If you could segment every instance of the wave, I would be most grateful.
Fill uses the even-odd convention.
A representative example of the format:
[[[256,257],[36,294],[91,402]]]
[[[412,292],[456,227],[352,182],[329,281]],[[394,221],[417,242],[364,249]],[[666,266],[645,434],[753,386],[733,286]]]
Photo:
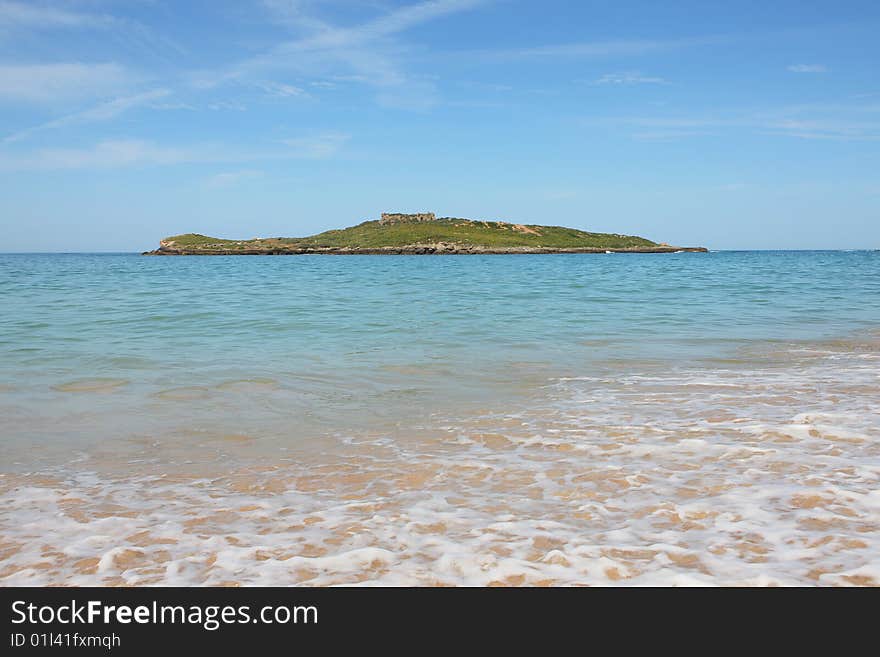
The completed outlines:
[[[880,341],[870,336],[745,350],[725,365],[642,366],[639,370],[553,378],[527,403],[515,408],[496,408],[465,418],[446,415],[403,430],[343,433],[290,459],[270,456],[262,464],[227,464],[208,475],[124,469],[96,474],[59,469],[44,474],[7,474],[0,477],[0,583],[7,585],[221,584],[540,585],[856,585],[880,583],[880,397],[877,387]]]

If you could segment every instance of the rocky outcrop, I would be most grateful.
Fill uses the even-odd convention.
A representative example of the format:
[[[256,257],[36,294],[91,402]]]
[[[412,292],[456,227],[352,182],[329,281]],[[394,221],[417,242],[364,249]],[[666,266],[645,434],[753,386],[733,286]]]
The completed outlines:
[[[440,242],[436,243],[415,244],[397,247],[358,248],[348,247],[312,247],[294,246],[273,248],[231,249],[188,249],[162,246],[157,250],[142,253],[145,255],[302,255],[313,254],[336,255],[478,255],[501,254],[554,254],[571,253],[594,254],[617,253],[647,253],[708,252],[707,248],[664,246],[617,248],[608,249],[587,247],[561,248],[518,246],[514,247],[489,247]]]
[[[408,214],[400,213],[382,213],[380,219],[379,223],[383,225],[405,223],[418,223],[436,221],[435,213],[430,212],[425,213]]]

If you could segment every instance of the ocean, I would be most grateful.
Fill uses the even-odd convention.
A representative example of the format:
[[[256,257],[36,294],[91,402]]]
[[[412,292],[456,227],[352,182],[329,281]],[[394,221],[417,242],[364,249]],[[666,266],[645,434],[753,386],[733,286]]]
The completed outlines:
[[[434,256],[312,256],[146,257],[134,254],[0,254],[0,585],[295,585],[849,585],[880,584],[880,252],[754,252],[661,254]]]

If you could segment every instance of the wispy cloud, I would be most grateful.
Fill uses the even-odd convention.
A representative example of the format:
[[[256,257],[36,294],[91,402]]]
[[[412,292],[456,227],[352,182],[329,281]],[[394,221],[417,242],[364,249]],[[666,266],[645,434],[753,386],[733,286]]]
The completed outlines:
[[[305,14],[300,3],[293,3],[294,14],[287,13],[287,18],[312,29],[316,33],[306,38],[284,44],[284,49],[289,52],[296,51],[321,50],[353,47],[365,44],[400,33],[419,25],[448,15],[472,9],[485,4],[490,0],[427,0],[415,4],[396,8],[374,19],[354,27],[344,28],[336,27]]]
[[[170,146],[139,139],[104,140],[88,147],[78,148],[47,148],[21,152],[0,152],[0,171],[112,170],[136,167],[148,167],[198,163],[235,164],[291,160],[312,160],[327,159],[338,155],[351,138],[349,134],[329,132],[282,140],[264,147],[242,147],[220,144],[186,144]],[[248,168],[227,172],[232,173],[252,172],[256,170]],[[214,182],[224,182],[223,177]]]
[[[658,117],[644,116],[588,118],[583,121],[584,126],[607,128],[615,126],[626,131],[633,139],[663,141],[694,137],[722,135],[737,131],[761,135],[806,139],[815,139],[849,141],[880,141],[880,121],[866,121],[859,117],[859,107],[853,106],[846,113],[838,105],[836,115],[827,114],[826,106],[818,105],[811,112],[804,106],[762,111],[735,111],[697,116],[666,116]]]
[[[116,91],[131,84],[133,76],[121,66],[115,63],[88,64],[77,62],[62,62],[49,64],[34,64],[0,65],[0,101],[10,101],[30,103],[45,103],[71,100]]]
[[[647,76],[635,71],[629,72],[615,73],[608,73],[593,81],[593,84],[602,85],[628,85],[657,84],[661,85],[669,83],[663,77]]]
[[[432,104],[436,95],[436,84],[408,73],[406,55],[410,48],[400,37],[404,32],[423,24],[485,5],[496,0],[428,0],[386,10],[377,17],[353,26],[342,27],[316,16],[312,11],[313,3],[264,0],[264,4],[280,24],[299,33],[297,38],[281,42],[263,54],[244,60],[224,71],[213,74],[200,74],[194,82],[198,87],[209,88],[233,81],[263,79],[267,71],[280,70],[291,71],[309,80],[308,84],[324,82],[335,84],[350,82],[365,84],[380,88],[376,98],[379,103],[391,107],[421,109]]]
[[[138,94],[116,98],[80,112],[70,114],[17,132],[2,139],[3,143],[10,143],[22,140],[39,132],[85,123],[110,120],[134,108],[150,104],[154,101],[168,96],[171,92],[167,89],[157,89]]]
[[[719,35],[713,36],[673,39],[645,39],[611,40],[550,44],[522,48],[487,50],[465,53],[468,56],[477,56],[490,59],[539,59],[562,58],[588,58],[637,56],[662,51],[719,44],[730,41],[732,37]]]
[[[197,111],[198,108],[194,105],[190,103],[175,101],[165,102],[149,103],[148,106],[152,109],[163,111],[175,111],[179,110],[192,111]]]
[[[308,98],[309,94],[303,89],[293,85],[271,81],[258,81],[254,83],[256,87],[260,89],[270,96],[285,98],[296,97]]]
[[[827,66],[818,64],[797,64],[786,67],[789,72],[799,73],[816,74],[829,72],[830,70]]]
[[[242,112],[247,110],[247,106],[240,102],[236,101],[216,101],[218,102],[213,102],[206,105],[207,109],[214,111],[229,111]]]
[[[325,159],[338,154],[350,139],[350,135],[344,133],[330,132],[310,136],[287,139],[280,142],[289,147],[286,156],[311,159]]]
[[[815,119],[809,120],[786,119],[769,123],[763,127],[767,134],[783,135],[805,139],[856,141],[875,141],[880,140],[880,122],[857,121],[845,119]]]
[[[109,14],[74,10],[69,2],[64,2],[69,7],[58,7],[62,2],[49,0],[42,2],[21,2],[13,0],[0,0],[0,38],[9,33],[24,32],[34,33],[65,30],[69,31],[102,30],[107,34],[107,38],[123,45],[128,49],[138,50],[169,63],[174,63],[169,53],[180,54],[187,51],[167,35],[153,30],[147,26],[129,17],[119,17]]]
[[[117,24],[116,20],[110,15],[75,12],[61,8],[35,4],[34,2],[25,3],[0,0],[0,28],[7,27],[22,27],[36,29],[69,28],[89,28],[106,27]]]
[[[43,149],[23,154],[0,154],[0,170],[9,171],[31,171],[97,169],[116,169],[134,166],[153,165],[163,165],[202,161],[209,155],[204,152],[185,148],[161,146],[144,140],[108,140],[86,148],[61,148]]]

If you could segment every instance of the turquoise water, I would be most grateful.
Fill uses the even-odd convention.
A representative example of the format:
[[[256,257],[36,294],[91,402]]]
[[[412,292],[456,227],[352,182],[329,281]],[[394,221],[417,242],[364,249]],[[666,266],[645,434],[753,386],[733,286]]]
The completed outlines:
[[[663,432],[689,436],[696,426],[716,437],[748,427],[775,435],[809,411],[852,408],[834,422],[862,440],[876,437],[876,382],[873,343],[880,323],[880,252],[731,252],[649,255],[447,256],[146,257],[129,254],[0,255],[0,471],[18,486],[41,474],[70,482],[87,475],[112,486],[130,485],[141,476],[214,477],[244,468],[304,468],[298,476],[331,467],[377,468],[377,477],[421,462],[454,445],[477,445],[433,470],[501,457],[475,438],[490,433],[515,446],[517,458],[538,438],[580,431],[603,440],[627,432],[647,444]],[[474,499],[489,500],[496,488],[474,492]],[[551,515],[552,508],[534,509],[528,518]],[[40,514],[29,506],[15,522]],[[589,464],[566,460],[564,466],[581,470]],[[873,468],[877,449],[861,456]],[[317,493],[299,502],[306,508],[321,496]],[[730,426],[709,427],[716,415]],[[461,574],[458,582],[487,583]],[[527,467],[518,461],[503,472]]]
[[[880,325],[880,252],[724,252],[707,254],[420,257],[145,257],[138,255],[0,255],[0,380],[13,404],[0,419],[5,449],[25,447],[66,454],[71,445],[101,444],[136,423],[145,430],[173,431],[179,422],[209,428],[254,414],[244,426],[295,443],[316,433],[418,421],[421,417],[529,394],[554,377],[583,375],[606,369],[628,373],[648,364],[680,364],[691,360],[731,357],[748,344],[841,336]],[[57,387],[106,378],[115,395],[77,395]]]

